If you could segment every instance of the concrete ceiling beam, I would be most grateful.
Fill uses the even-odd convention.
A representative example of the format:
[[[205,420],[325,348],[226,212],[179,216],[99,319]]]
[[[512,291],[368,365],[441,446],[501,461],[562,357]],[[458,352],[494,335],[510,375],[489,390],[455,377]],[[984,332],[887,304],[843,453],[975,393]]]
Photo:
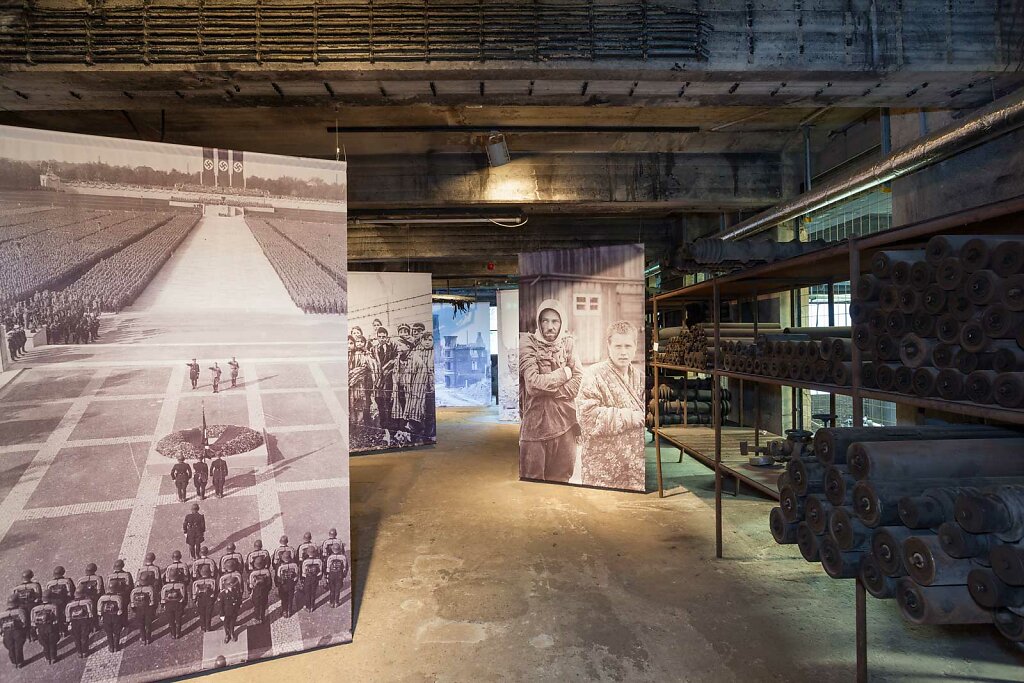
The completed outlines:
[[[349,175],[348,201],[351,209],[393,209],[400,208],[509,206],[528,204],[557,206],[626,207],[636,210],[640,205],[653,205],[663,209],[714,210],[718,207],[748,208],[773,204],[795,190],[797,179],[794,164],[779,155],[639,154],[557,154],[516,156],[508,165],[496,168],[481,166],[481,160],[470,156],[438,155],[423,157],[381,156],[349,161],[358,171]]]

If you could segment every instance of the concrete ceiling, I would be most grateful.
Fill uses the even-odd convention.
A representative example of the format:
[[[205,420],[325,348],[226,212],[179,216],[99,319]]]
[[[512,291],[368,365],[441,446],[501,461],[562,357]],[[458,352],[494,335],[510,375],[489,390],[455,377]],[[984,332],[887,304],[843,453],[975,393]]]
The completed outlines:
[[[653,253],[717,227],[722,213],[729,223],[800,191],[804,127],[809,127],[816,170],[841,166],[846,158],[878,156],[878,109],[968,111],[1024,84],[1024,18],[1019,3],[961,0],[941,3],[832,0],[786,5],[729,0],[641,3],[581,0],[546,0],[541,3],[266,0],[155,5],[138,1],[41,0],[0,12],[0,123],[175,143],[328,158],[339,152],[349,161],[351,217],[528,215],[529,227],[517,232],[491,225],[406,228],[352,224],[352,257],[367,267],[441,270],[450,277],[501,276],[513,267],[513,254],[526,249],[645,239]],[[513,162],[501,168],[488,168],[481,144],[491,130],[504,132]]]

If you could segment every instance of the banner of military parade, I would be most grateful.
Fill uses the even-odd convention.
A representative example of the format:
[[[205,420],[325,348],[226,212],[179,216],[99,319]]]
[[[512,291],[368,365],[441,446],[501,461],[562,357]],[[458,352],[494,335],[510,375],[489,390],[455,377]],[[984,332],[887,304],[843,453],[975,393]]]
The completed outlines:
[[[617,246],[520,254],[518,375],[520,402],[520,478],[635,491],[645,491],[644,433],[645,429],[643,324],[644,318],[643,245]]]
[[[349,514],[349,353],[346,233],[346,168],[344,163],[0,127],[0,324],[6,343],[0,351],[0,447],[5,473],[0,489],[0,575],[5,582],[0,626],[7,655],[0,663],[0,681],[149,681],[352,640],[352,563]],[[387,397],[362,393],[375,422],[396,438],[426,429],[421,394],[410,388],[430,363],[429,308],[425,306],[415,328],[390,327],[394,362]]]

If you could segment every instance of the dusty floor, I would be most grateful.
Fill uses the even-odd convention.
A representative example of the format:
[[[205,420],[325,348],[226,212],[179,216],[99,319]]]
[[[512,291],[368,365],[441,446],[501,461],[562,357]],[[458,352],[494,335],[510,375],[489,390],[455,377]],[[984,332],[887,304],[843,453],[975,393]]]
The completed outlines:
[[[209,675],[210,683],[316,680],[406,681],[569,680],[736,681],[853,681],[853,584],[829,579],[819,566],[803,562],[794,546],[776,547],[766,528],[770,502],[750,495],[726,499],[726,560],[714,560],[713,476],[690,460],[674,465],[676,451],[665,451],[666,473],[691,491],[659,501],[656,493],[639,495],[517,481],[517,426],[498,424],[490,410],[446,409],[439,412],[438,447],[410,452],[354,457],[351,470],[357,618],[353,643]],[[872,681],[1021,681],[1024,653],[1002,639],[991,627],[909,627],[900,618],[895,604],[868,598],[869,640]],[[653,481],[653,449],[648,448],[649,481]]]

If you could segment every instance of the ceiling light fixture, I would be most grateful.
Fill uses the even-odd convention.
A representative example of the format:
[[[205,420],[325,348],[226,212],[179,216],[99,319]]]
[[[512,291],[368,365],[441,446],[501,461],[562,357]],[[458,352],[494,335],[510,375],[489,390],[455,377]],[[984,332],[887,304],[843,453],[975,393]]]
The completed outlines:
[[[494,130],[485,140],[485,149],[490,167],[499,167],[509,163],[511,161],[509,152],[506,144],[504,135]]]

